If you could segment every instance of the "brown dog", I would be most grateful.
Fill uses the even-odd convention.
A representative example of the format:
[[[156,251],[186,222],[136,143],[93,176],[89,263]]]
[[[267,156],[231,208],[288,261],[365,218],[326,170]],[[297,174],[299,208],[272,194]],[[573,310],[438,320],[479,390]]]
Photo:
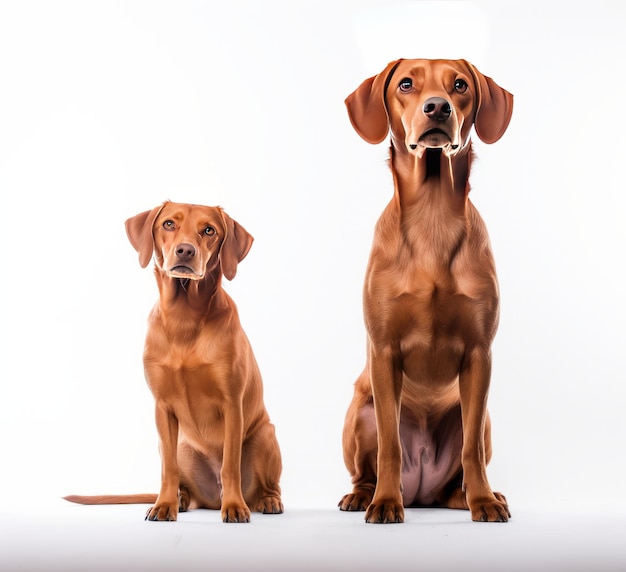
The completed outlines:
[[[513,96],[464,60],[399,60],[390,63],[380,74],[366,80],[345,100],[353,128],[369,143],[378,144],[391,132],[390,163],[395,189],[393,198],[378,221],[365,280],[364,314],[368,338],[367,365],[355,384],[354,396],[346,416],[343,437],[344,460],[352,477],[353,492],[344,496],[339,504],[341,510],[366,510],[365,521],[375,523],[403,522],[405,506],[437,506],[470,509],[473,521],[507,521],[510,515],[505,496],[491,491],[485,468],[491,456],[490,421],[486,407],[491,369],[491,345],[498,323],[498,284],[486,227],[468,197],[472,154],[470,132],[473,125],[480,140],[494,144],[504,133],[512,115]]]
[[[282,465],[279,447],[263,401],[262,379],[249,342],[240,324],[235,304],[221,286],[222,275],[232,281],[238,264],[248,253],[253,240],[250,234],[220,208],[167,202],[162,205],[128,219],[125,224],[129,240],[138,252],[141,266],[146,267],[154,254],[156,278],[160,296],[150,316],[144,354],[144,367],[147,382],[154,396],[162,462],[162,483],[159,495],[135,495],[99,497],[65,497],[74,502],[101,504],[120,502],[156,502],[146,515],[147,520],[176,520],[178,511],[196,507],[221,510],[223,522],[249,522],[251,510],[272,514],[283,513],[279,483]]]

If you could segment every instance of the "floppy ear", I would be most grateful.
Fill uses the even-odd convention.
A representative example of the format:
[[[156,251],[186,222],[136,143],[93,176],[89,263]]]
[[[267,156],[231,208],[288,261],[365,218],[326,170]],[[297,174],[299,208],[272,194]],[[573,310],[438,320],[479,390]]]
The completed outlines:
[[[242,261],[250,250],[254,238],[238,223],[228,216],[225,212],[221,211],[222,216],[225,223],[226,233],[220,249],[219,258],[223,275],[230,281],[235,277],[238,263]]]
[[[153,223],[165,204],[164,204],[151,210],[143,212],[126,220],[125,225],[128,238],[132,245],[139,254],[139,261],[142,268],[146,267],[152,258],[154,246],[153,231]]]
[[[385,90],[388,84],[388,79],[393,69],[401,60],[396,60],[389,63],[381,73],[366,80],[351,94],[347,97],[345,101],[352,126],[363,139],[369,143],[376,144],[382,142],[388,133],[389,121],[385,104]]]
[[[478,92],[478,101],[474,125],[478,137],[484,142],[489,144],[494,143],[500,139],[509,125],[513,109],[513,95],[499,86],[489,77],[485,76],[472,65],[468,63],[474,77]]]

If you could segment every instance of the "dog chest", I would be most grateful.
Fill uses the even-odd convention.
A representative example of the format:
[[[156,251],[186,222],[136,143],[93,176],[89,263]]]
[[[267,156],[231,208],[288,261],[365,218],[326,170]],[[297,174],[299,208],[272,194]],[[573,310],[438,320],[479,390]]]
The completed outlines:
[[[388,347],[395,355],[408,381],[423,387],[439,388],[455,380],[458,376],[463,358],[469,347],[488,347],[495,333],[495,320],[493,306],[498,303],[492,298],[473,299],[454,291],[432,285],[426,288],[389,296],[369,297],[366,307],[366,322],[370,340],[374,352]]]
[[[206,453],[214,447],[220,447],[223,442],[224,422],[224,396],[219,383],[215,382],[214,373],[206,368],[200,370],[176,369],[164,367],[146,368],[146,379],[155,399],[156,406],[165,408],[175,417],[178,423],[180,437],[193,443],[195,448]]]
[[[383,342],[392,340],[401,344],[430,346],[434,344],[444,344],[448,341],[456,345],[460,342],[477,340],[484,335],[483,326],[489,314],[493,313],[492,307],[495,301],[488,303],[486,299],[473,299],[450,288],[443,288],[433,283],[425,283],[420,287],[415,287],[411,290],[399,291],[391,289],[371,293],[366,298],[365,312],[366,324],[373,339]]]

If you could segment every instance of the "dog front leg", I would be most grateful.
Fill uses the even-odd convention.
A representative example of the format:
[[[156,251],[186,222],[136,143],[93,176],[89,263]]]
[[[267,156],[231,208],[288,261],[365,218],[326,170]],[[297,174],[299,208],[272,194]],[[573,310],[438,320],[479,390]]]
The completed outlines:
[[[404,511],[402,495],[401,473],[402,455],[399,431],[400,404],[402,385],[402,372],[391,350],[376,351],[370,347],[370,372],[378,438],[377,469],[377,480],[373,499],[366,511],[365,520],[369,523],[400,523],[404,521]]]
[[[463,481],[467,499],[473,521],[506,522],[510,516],[506,499],[499,493],[494,494],[488,482],[486,473],[487,453],[485,446],[485,431],[487,419],[487,401],[491,371],[491,352],[487,349],[475,348],[467,352],[461,371],[459,380],[463,431],[462,465],[464,474]]]
[[[243,497],[241,479],[241,468],[243,433],[243,413],[241,403],[227,403],[224,409],[224,449],[221,475],[222,485],[222,495],[221,514],[223,522],[250,522],[250,510]]]
[[[178,512],[179,471],[177,461],[178,420],[173,413],[164,405],[157,402],[155,415],[157,430],[159,435],[162,464],[162,474],[161,489],[154,506],[149,509],[146,515],[146,520],[157,521],[176,521]]]

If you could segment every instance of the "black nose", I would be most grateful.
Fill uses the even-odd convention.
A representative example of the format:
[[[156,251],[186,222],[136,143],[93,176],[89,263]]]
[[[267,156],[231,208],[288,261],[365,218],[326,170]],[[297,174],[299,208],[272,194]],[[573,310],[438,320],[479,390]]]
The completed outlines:
[[[444,121],[449,118],[451,111],[450,103],[444,99],[439,97],[430,97],[423,105],[423,111],[425,115],[437,121]]]
[[[188,243],[179,243],[176,248],[176,254],[177,258],[184,261],[192,258],[196,255],[196,250],[194,246]]]

